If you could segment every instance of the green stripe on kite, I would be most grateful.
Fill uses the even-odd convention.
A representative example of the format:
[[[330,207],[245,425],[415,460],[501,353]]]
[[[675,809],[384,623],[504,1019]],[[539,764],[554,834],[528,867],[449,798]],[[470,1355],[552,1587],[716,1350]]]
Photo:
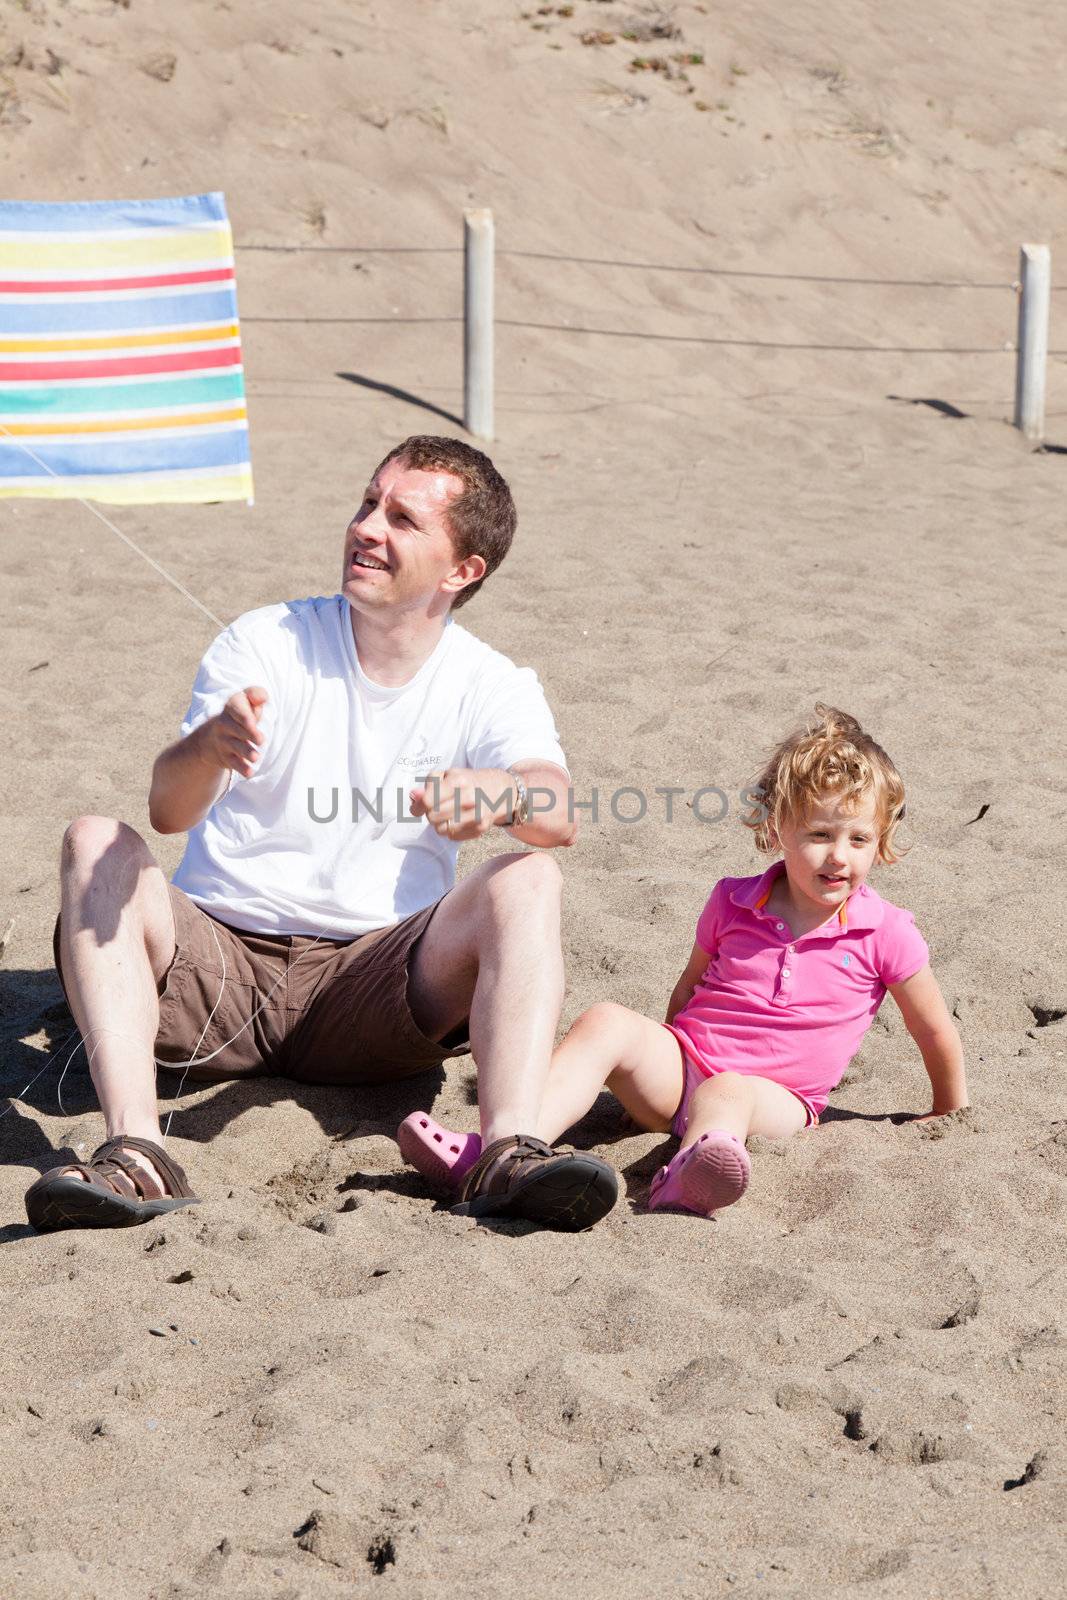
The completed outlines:
[[[179,405],[202,405],[244,399],[243,377],[241,373],[223,372],[194,378],[128,384],[80,386],[21,386],[16,389],[0,386],[0,416],[31,413],[44,416],[52,412],[62,415],[113,411],[122,413],[140,410],[165,409]]]

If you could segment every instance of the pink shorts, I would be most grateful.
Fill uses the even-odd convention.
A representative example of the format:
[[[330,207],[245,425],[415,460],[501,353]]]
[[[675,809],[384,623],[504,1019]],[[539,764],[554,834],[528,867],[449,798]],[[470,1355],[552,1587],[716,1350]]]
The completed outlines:
[[[682,1096],[672,1123],[672,1133],[680,1139],[684,1136],[688,1123],[689,1105],[696,1088],[709,1077],[715,1076],[722,1069],[712,1066],[707,1070],[698,1065],[690,1055],[673,1029],[664,1024],[677,1040],[682,1054],[684,1078]],[[808,1098],[789,1090],[803,1104],[806,1114],[806,1126],[811,1127],[818,1124],[819,1118]]]

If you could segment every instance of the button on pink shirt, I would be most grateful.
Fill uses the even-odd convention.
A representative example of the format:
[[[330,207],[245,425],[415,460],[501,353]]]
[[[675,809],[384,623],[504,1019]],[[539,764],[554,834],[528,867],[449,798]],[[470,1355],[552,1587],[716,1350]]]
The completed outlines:
[[[859,1047],[889,987],[912,976],[928,963],[929,950],[910,913],[881,898],[872,887],[864,883],[829,920],[796,940],[784,920],[767,911],[765,903],[785,864],[778,861],[759,877],[723,879],[717,883],[697,924],[696,943],[709,954],[709,963],[689,1003],[669,1026],[697,1067],[708,1076],[726,1070],[770,1078],[793,1092],[817,1118]]]

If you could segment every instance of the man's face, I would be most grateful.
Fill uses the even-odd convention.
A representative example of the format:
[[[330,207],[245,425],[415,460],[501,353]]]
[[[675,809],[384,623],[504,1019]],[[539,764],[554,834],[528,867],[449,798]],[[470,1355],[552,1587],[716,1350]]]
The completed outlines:
[[[458,590],[479,575],[457,560],[447,520],[448,505],[464,489],[461,480],[448,472],[413,470],[398,458],[384,465],[366,490],[362,504],[345,533],[342,592],[355,612],[447,609]]]

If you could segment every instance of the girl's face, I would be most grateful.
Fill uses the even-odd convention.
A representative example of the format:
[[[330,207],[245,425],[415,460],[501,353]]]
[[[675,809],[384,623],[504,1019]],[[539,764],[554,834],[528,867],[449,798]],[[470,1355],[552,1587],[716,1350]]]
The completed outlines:
[[[844,801],[829,796],[821,798],[804,818],[783,825],[778,834],[790,887],[796,901],[812,909],[821,908],[828,915],[865,881],[878,853],[880,827],[873,793],[848,807]]]

